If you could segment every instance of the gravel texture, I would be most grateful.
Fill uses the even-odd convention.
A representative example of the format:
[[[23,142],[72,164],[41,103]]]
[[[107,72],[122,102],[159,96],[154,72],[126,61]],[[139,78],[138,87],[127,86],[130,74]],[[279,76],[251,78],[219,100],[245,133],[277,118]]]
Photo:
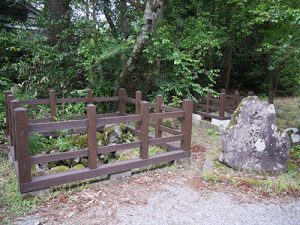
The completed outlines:
[[[156,225],[161,224],[167,225],[184,224],[231,224],[256,225],[260,224],[267,225],[286,224],[293,225],[300,224],[300,201],[289,203],[272,203],[270,204],[257,202],[255,203],[240,203],[236,201],[228,194],[217,192],[209,192],[205,191],[197,192],[189,188],[182,186],[165,186],[165,190],[156,194],[149,200],[147,205],[137,207],[131,206],[119,208],[117,212],[116,224]],[[115,224],[113,221],[111,224]]]

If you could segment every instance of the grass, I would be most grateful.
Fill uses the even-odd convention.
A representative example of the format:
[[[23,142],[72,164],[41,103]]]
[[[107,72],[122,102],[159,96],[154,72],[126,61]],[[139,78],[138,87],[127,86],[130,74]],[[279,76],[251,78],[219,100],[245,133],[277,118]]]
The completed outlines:
[[[299,115],[300,109],[300,97],[296,98],[279,98],[274,101],[274,105],[276,110],[277,123],[279,130],[283,130],[287,128],[294,127],[300,128],[300,113]]]
[[[29,212],[33,210],[37,207],[39,200],[37,197],[27,198],[23,199],[19,191],[15,173],[14,170],[7,159],[0,154],[0,223],[9,223],[8,218],[20,216],[25,215]]]

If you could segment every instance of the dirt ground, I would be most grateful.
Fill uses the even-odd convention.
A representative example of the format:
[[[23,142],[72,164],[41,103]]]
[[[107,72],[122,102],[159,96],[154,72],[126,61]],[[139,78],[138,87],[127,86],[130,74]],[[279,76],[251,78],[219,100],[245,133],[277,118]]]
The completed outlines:
[[[271,197],[246,186],[235,186],[224,184],[209,184],[200,179],[201,172],[203,165],[205,150],[213,148],[219,148],[220,144],[218,138],[205,132],[194,129],[193,136],[193,152],[190,163],[184,161],[173,165],[134,175],[124,180],[114,182],[102,181],[87,185],[83,188],[79,189],[61,191],[60,194],[39,206],[38,209],[26,216],[15,220],[15,224],[146,224],[246,224],[300,224],[300,200],[289,197],[282,198],[276,197]]]

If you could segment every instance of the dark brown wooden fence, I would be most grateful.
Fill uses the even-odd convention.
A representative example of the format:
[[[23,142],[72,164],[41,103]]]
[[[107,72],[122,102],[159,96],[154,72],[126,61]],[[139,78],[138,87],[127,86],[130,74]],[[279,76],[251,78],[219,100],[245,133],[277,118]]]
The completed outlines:
[[[191,100],[183,100],[182,109],[173,108],[163,105],[163,97],[159,95],[156,99],[156,103],[151,103],[142,101],[142,93],[138,91],[134,99],[127,96],[125,89],[119,89],[119,96],[107,97],[94,97],[91,90],[88,89],[86,98],[57,98],[54,90],[49,90],[49,99],[23,100],[17,100],[10,91],[5,92],[6,116],[6,132],[9,144],[9,156],[13,162],[19,183],[20,192],[24,193],[68,183],[129,170],[154,164],[167,162],[189,157],[191,146],[192,118],[193,104]],[[42,133],[53,132],[64,129],[86,130],[88,138],[88,148],[79,150],[40,156],[30,156],[29,139],[31,133]],[[109,146],[97,147],[96,142],[96,130],[102,126],[117,123],[125,123],[127,129],[135,135],[139,135],[140,140],[130,143],[120,144]],[[42,164],[84,156],[88,156],[88,168],[40,176],[31,176],[31,167],[35,164]],[[78,103],[80,102],[87,103],[87,114],[84,116],[78,116],[66,121],[55,121],[57,110],[57,105],[64,103]],[[106,164],[97,165],[97,155],[107,153],[125,150],[134,148],[140,148],[140,157],[134,159]],[[25,105],[36,105],[38,104],[45,104],[50,105],[50,115],[46,118],[28,118],[28,113]],[[119,107],[118,112],[114,113],[96,114],[96,107],[93,103],[101,102],[117,102]],[[166,118],[182,118],[181,130],[172,129],[162,125],[162,119]],[[148,145],[160,145],[166,147],[168,152],[149,156]],[[126,104],[135,104],[135,114],[126,114]],[[149,135],[149,126],[155,127],[155,136]],[[135,126],[130,126],[128,122],[135,122]],[[167,137],[163,137],[163,132],[169,133]],[[150,112],[151,107],[154,112]],[[180,144],[173,143],[179,141]]]
[[[231,115],[236,108],[244,97],[245,96],[240,96],[240,93],[236,90],[233,95],[226,94],[226,89],[221,89],[221,91],[219,97],[214,97],[209,94],[207,96],[200,99],[200,103],[195,103],[194,106],[194,113],[198,114],[205,118],[212,118],[222,120],[227,120],[231,118]],[[253,92],[249,92],[247,96],[253,96],[254,94]]]

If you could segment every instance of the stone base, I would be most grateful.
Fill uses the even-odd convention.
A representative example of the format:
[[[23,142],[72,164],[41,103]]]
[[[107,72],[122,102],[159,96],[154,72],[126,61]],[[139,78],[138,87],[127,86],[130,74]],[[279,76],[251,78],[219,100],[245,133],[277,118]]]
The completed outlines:
[[[192,123],[196,126],[198,126],[199,122],[200,124],[202,120],[203,119],[201,115],[195,114],[193,112],[192,117]]]
[[[225,128],[229,125],[230,121],[231,120],[224,120],[212,119],[211,123],[214,125],[218,126],[221,131],[225,130]]]
[[[185,165],[190,164],[191,161],[190,158],[183,158],[185,159],[180,159],[175,161],[175,164],[178,165]]]
[[[203,120],[202,116],[201,116],[197,114],[193,114],[193,119],[192,121],[194,126],[195,126],[200,129],[213,129],[218,130],[218,126],[211,124],[209,121]]]
[[[23,198],[34,197],[44,197],[45,195],[49,195],[50,193],[50,189],[48,188],[46,189],[44,189],[30,192],[21,194]]]
[[[123,172],[114,174],[111,174],[109,177],[110,181],[114,181],[121,180],[125,179],[131,176],[131,171],[127,171]]]

